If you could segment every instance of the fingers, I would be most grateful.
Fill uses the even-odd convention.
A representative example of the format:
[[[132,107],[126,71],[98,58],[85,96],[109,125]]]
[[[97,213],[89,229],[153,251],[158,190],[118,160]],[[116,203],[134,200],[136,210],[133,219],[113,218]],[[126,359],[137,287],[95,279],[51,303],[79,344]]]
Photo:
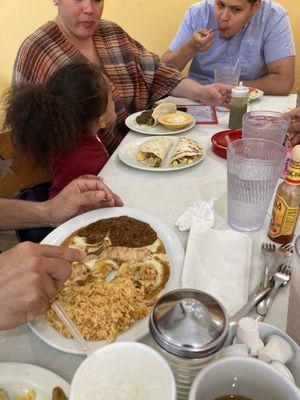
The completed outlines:
[[[292,118],[300,118],[300,107],[297,107],[295,108],[286,114]]]
[[[86,255],[82,252],[76,249],[69,248],[61,246],[43,245],[32,244],[34,243],[31,244],[37,246],[39,254],[43,257],[59,259],[65,261],[71,262],[75,261],[79,261],[83,259]]]
[[[119,196],[115,193],[113,193],[113,196],[115,201],[115,205],[116,207],[120,207],[124,206],[124,203]]]
[[[104,180],[103,177],[90,174],[85,174],[87,175],[82,175],[77,179],[94,179],[102,181]]]

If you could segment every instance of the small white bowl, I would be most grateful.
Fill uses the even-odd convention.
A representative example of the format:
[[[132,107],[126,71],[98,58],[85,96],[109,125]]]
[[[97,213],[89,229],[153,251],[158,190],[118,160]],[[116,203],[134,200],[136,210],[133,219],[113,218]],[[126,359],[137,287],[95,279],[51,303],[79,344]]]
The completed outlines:
[[[84,360],[77,370],[72,381],[69,400],[74,400],[107,400],[111,398],[120,398],[124,399],[137,398],[150,398],[154,400],[176,400],[176,386],[174,377],[170,367],[163,357],[153,349],[143,344],[134,342],[121,342],[108,345],[98,350]]]

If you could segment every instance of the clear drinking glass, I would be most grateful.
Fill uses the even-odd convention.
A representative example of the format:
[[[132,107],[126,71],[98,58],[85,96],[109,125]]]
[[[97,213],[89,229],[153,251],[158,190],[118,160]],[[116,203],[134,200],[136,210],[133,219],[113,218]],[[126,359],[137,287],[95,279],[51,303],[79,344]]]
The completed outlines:
[[[284,114],[279,112],[269,111],[251,111],[244,114],[243,118],[242,127],[242,137],[246,139],[246,138],[250,138],[265,139],[273,141],[279,144],[283,144],[286,135],[288,131],[289,122],[289,118]]]
[[[300,318],[299,314],[300,302],[300,249],[300,236],[298,236],[295,241],[294,250],[293,261],[292,274],[290,286],[289,303],[288,307],[287,326],[287,332],[300,346]]]
[[[272,141],[261,139],[241,139],[230,143],[227,149],[228,209],[228,223],[234,228],[241,231],[252,231],[259,230],[263,224],[279,175],[281,169],[285,159],[287,151],[284,147]]]
[[[220,64],[214,70],[214,81],[219,83],[230,84],[234,86],[238,86],[240,77],[241,69],[237,67],[228,66]]]

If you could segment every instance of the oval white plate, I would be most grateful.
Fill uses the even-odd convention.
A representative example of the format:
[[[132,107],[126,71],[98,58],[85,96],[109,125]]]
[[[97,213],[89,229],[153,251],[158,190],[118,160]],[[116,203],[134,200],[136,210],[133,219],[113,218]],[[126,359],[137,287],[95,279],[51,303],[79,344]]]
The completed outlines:
[[[64,391],[67,396],[69,395],[70,385],[64,380],[53,372],[38,366],[24,363],[8,362],[0,362],[0,386],[6,390],[11,398],[15,398],[16,395],[25,396],[30,389],[34,389],[36,393],[36,400],[50,400],[52,397],[52,391],[54,387],[58,386]]]
[[[191,115],[193,119],[193,120],[187,127],[177,130],[173,131],[169,130],[163,126],[164,125],[159,124],[154,127],[150,127],[146,125],[140,125],[136,123],[136,117],[140,115],[143,111],[139,111],[127,117],[125,121],[126,126],[132,130],[136,132],[148,135],[171,135],[184,132],[189,130],[194,127],[196,123],[196,119]],[[177,111],[177,113],[180,113],[185,114],[187,113],[181,111]]]
[[[248,98],[248,102],[250,102],[254,101],[258,99],[264,95],[264,92],[259,89],[255,89],[255,91],[249,93]]]
[[[144,141],[149,140],[149,138],[145,139],[140,139],[134,140],[121,146],[118,151],[118,155],[121,161],[126,164],[134,168],[149,171],[162,172],[175,171],[191,167],[201,162],[205,156],[206,152],[202,145],[201,146],[203,149],[203,154],[198,158],[190,164],[185,164],[181,166],[175,167],[170,166],[169,162],[175,146],[176,142],[179,138],[173,138],[173,143],[170,150],[169,150],[168,154],[160,167],[152,167],[142,164],[136,160],[136,155],[138,151],[140,146]]]
[[[106,208],[91,211],[73,218],[61,225],[49,234],[41,243],[45,244],[58,245],[69,235],[78,229],[100,219],[115,217],[126,215],[140,220],[150,224],[164,244],[168,257],[170,265],[170,276],[166,286],[164,292],[181,287],[181,276],[184,258],[184,251],[181,243],[176,234],[171,228],[158,218],[142,210],[123,207],[116,207],[114,208]],[[45,323],[42,315],[28,325],[39,338],[49,345],[57,349],[68,353],[79,354],[84,354],[82,350],[74,339],[68,339],[62,335],[49,325]],[[148,333],[148,316],[143,319],[138,321],[125,332],[121,334],[117,337],[116,341],[137,341]],[[107,344],[107,341],[91,341],[89,344],[93,351]]]

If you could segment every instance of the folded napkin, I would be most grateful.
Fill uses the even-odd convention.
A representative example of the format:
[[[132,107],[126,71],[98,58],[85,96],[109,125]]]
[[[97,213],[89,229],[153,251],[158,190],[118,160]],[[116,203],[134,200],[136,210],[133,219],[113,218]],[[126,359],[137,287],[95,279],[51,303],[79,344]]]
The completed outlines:
[[[204,228],[211,228],[214,223],[214,210],[213,210],[215,198],[213,198],[206,202],[198,200],[193,202],[192,206],[188,207],[184,213],[176,220],[175,225],[181,231],[185,231],[191,228],[192,219],[194,216],[201,218],[198,220]]]
[[[232,315],[240,309],[247,301],[248,297],[249,275],[252,245],[252,240],[248,235],[231,230],[216,230],[204,227],[201,218],[197,217],[193,217],[188,241],[186,254],[182,277],[182,286],[202,290],[214,296],[223,304],[229,315]]]

